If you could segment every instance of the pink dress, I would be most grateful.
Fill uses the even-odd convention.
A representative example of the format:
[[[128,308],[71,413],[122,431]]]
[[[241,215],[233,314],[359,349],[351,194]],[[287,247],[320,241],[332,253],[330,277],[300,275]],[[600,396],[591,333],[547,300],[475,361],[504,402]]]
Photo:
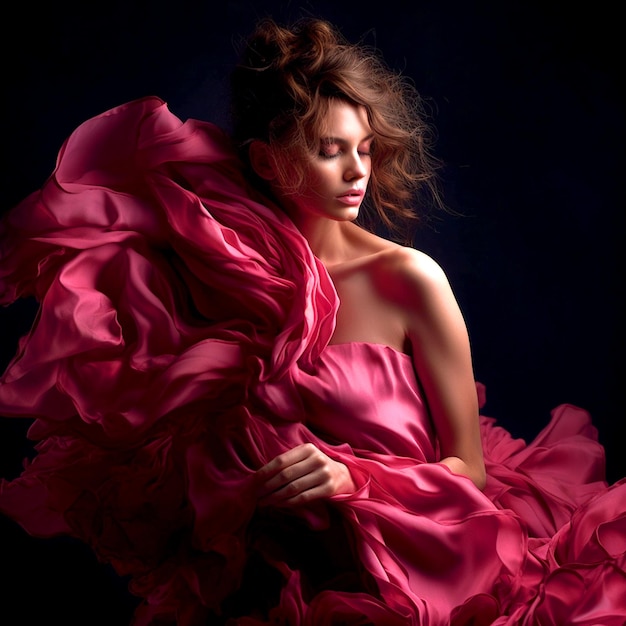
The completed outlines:
[[[132,624],[197,626],[211,624],[318,626],[337,624],[373,624],[377,626],[514,625],[561,624],[623,626],[626,618],[626,478],[609,486],[604,479],[604,454],[586,411],[568,405],[558,406],[544,430],[530,443],[514,439],[491,418],[480,416],[489,481],[484,492],[438,463],[437,441],[410,358],[388,347],[366,343],[331,344],[338,299],[329,276],[287,217],[251,188],[225,134],[207,122],[178,120],[160,99],[149,97],[122,105],[85,122],[64,142],[53,176],[2,221],[0,301],[5,304],[32,295],[41,303],[37,319],[0,381],[0,415],[33,420],[28,435],[37,442],[37,454],[17,479],[0,481],[0,510],[35,536],[71,535],[90,545],[99,559],[130,579],[130,590],[141,599]],[[283,450],[310,441],[349,467],[358,486],[356,492],[289,512],[255,507],[255,470]]]

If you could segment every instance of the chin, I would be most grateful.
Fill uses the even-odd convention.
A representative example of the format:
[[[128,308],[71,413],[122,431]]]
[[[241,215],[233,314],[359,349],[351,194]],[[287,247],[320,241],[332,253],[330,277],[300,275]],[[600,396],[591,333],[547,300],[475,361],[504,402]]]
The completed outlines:
[[[345,207],[340,210],[336,212],[331,217],[337,221],[342,221],[351,222],[355,221],[358,217],[360,212],[359,207],[355,207],[345,208]]]

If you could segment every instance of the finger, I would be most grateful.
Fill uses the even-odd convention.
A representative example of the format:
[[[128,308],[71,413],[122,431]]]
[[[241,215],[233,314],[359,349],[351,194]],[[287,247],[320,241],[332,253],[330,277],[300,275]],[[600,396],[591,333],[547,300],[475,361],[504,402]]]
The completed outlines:
[[[288,451],[277,456],[257,471],[256,476],[259,484],[263,484],[285,471],[289,474],[289,468],[309,458],[314,458],[316,454],[318,455],[322,454],[316,447],[311,444],[301,444]],[[281,485],[274,485],[275,488]]]
[[[281,467],[281,469],[259,485],[258,492],[258,496],[263,497],[274,492],[278,491],[310,474],[316,470],[316,464],[310,458],[306,458],[288,466]]]
[[[257,469],[257,474],[261,475],[267,478],[270,477],[283,469],[306,458],[308,454],[305,444],[301,444],[285,452],[278,455],[258,470]]]
[[[305,475],[288,483],[273,491],[258,500],[259,506],[293,506],[300,505],[313,500],[328,496],[329,486],[326,472],[319,470]]]

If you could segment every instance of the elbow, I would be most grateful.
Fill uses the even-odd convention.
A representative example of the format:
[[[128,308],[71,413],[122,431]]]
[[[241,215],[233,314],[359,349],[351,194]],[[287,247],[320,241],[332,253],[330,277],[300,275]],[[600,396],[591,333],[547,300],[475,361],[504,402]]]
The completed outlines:
[[[482,491],[485,489],[487,478],[485,464],[481,454],[480,458],[467,463],[468,476],[479,490]]]
[[[476,471],[472,473],[471,479],[479,490],[482,491],[485,489],[487,480],[486,471],[485,467],[483,462]]]
[[[448,456],[439,461],[455,473],[463,475],[472,481],[479,490],[483,491],[486,485],[486,470],[483,458],[471,462],[462,460],[459,456]]]

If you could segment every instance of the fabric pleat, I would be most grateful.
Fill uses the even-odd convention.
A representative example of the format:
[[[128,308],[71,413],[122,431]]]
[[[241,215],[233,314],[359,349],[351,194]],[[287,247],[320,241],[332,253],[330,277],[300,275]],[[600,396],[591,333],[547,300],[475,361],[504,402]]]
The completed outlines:
[[[331,344],[339,301],[330,277],[288,217],[250,185],[227,135],[212,123],[178,119],[158,97],[147,97],[118,106],[81,124],[64,143],[50,179],[5,216],[0,224],[0,304],[31,297],[39,304],[36,317],[0,380],[0,414],[9,419],[27,419],[35,450],[18,477],[0,481],[0,510],[36,537],[68,535],[87,543],[100,560],[130,579],[129,590],[140,599],[133,626],[230,624],[239,626],[371,624],[378,626],[428,626],[561,624],[623,626],[626,615],[626,479],[609,486],[604,477],[604,454],[588,412],[568,404],[555,408],[547,425],[531,443],[514,438],[491,417],[480,415],[488,479],[484,492],[439,463],[437,440],[410,358],[388,346],[366,343]],[[358,489],[296,510],[262,510],[255,505],[255,471],[278,454],[307,441],[348,466]]]

